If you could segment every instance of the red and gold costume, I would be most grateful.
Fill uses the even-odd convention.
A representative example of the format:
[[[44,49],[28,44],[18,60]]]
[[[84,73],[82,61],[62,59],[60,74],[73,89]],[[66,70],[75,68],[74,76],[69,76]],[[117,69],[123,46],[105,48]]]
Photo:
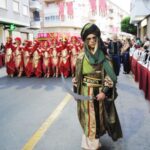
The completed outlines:
[[[31,76],[33,72],[32,63],[32,41],[30,41],[26,40],[25,43],[25,47],[22,49],[24,50],[23,53],[24,67],[24,71],[26,76],[29,77]]]
[[[56,44],[58,44],[56,39],[54,40],[53,40],[51,44],[52,44],[51,47],[51,56],[52,68],[53,76],[56,77],[54,76],[58,77],[59,75],[59,69],[60,55],[60,49],[59,45]]]
[[[71,42],[69,47],[71,55],[71,60],[70,58],[71,64],[71,69],[72,77],[74,77],[75,73],[75,68],[76,62],[78,55],[79,48],[77,44],[77,37],[76,36],[72,36],[71,38]]]
[[[18,37],[16,38],[15,39],[16,44],[14,50],[14,54],[15,68],[15,74],[19,77],[21,77],[23,72],[23,54],[21,44],[21,39]]]
[[[42,75],[42,52],[40,47],[39,46],[40,43],[37,41],[35,41],[35,44],[33,48],[33,57],[32,64],[34,72],[34,75],[37,77],[41,77]]]
[[[65,79],[66,78],[70,75],[70,59],[69,50],[67,45],[67,41],[66,41],[62,43],[61,48],[61,54],[59,68],[60,66],[60,73],[64,75]]]
[[[5,46],[5,62],[7,74],[11,76],[12,77],[13,77],[15,70],[14,56],[13,55],[14,47],[12,43],[12,39],[13,38],[9,37],[7,38],[7,42]]]
[[[50,46],[48,42],[49,41],[45,41],[44,45],[43,54],[43,61],[42,68],[43,66],[44,77],[45,77],[49,78],[52,72],[51,69],[51,59],[50,54],[51,56],[50,49],[51,51]]]

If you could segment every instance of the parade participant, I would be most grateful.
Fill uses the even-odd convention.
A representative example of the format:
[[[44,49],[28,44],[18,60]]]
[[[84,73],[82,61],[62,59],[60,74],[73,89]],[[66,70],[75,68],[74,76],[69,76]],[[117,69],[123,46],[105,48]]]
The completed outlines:
[[[52,69],[53,77],[58,77],[59,75],[59,68],[60,54],[60,46],[58,44],[57,39],[53,39],[53,41],[51,41],[51,55]]]
[[[43,61],[42,65],[44,74],[44,78],[45,77],[49,78],[51,74],[51,61],[50,54],[51,56],[50,50],[50,46],[48,41],[45,41],[44,44],[43,57]]]
[[[24,44],[25,44],[24,49],[23,47],[23,52],[24,66],[24,70],[25,74],[27,77],[31,77],[31,76],[33,72],[31,71],[33,71],[32,64],[32,41],[30,41],[26,40]]]
[[[70,75],[70,58],[68,46],[68,42],[67,39],[64,38],[62,41],[60,49],[60,64],[59,62],[60,73],[64,75],[65,79],[66,78]]]
[[[16,37],[15,40],[14,47],[15,45],[14,53],[15,67],[15,74],[19,77],[21,77],[23,73],[23,50],[21,46],[21,38],[20,37]]]
[[[14,75],[15,69],[14,56],[13,55],[14,47],[12,43],[12,38],[11,37],[7,37],[7,41],[5,47],[5,62],[7,74],[11,77],[15,76]]]
[[[32,62],[33,72],[36,77],[41,77],[42,75],[42,60],[41,62],[42,58],[42,51],[41,50],[39,41],[34,41],[33,52],[33,57]]]
[[[71,42],[69,46],[70,51],[71,55],[71,60],[70,58],[71,66],[71,72],[73,78],[75,75],[75,67],[76,61],[78,54],[79,48],[77,44],[77,37],[76,36],[72,36],[71,38]]]
[[[77,43],[78,49],[78,53],[82,52],[83,48],[83,41],[81,40],[82,39],[78,37],[77,40],[78,38]]]
[[[126,39],[124,44],[121,50],[122,60],[123,64],[123,68],[124,72],[122,73],[127,74],[129,73],[131,68],[130,65],[130,57],[129,53],[131,45],[131,43],[130,39]]]
[[[87,23],[82,29],[81,36],[84,42],[84,52],[80,54],[77,59],[76,68],[76,74],[72,81],[76,89],[76,93],[86,96],[91,96],[93,100],[77,100],[78,115],[81,126],[83,130],[83,134],[81,148],[89,150],[98,150],[101,146],[99,139],[101,136],[107,132],[112,138],[115,141],[122,136],[122,132],[114,102],[117,96],[115,85],[117,81],[117,78],[114,72],[109,58],[105,55],[106,53],[104,45],[102,40],[100,36],[100,30],[96,25],[91,23]]]
[[[116,74],[118,77],[120,70],[120,68],[121,64],[120,66],[121,60],[120,61],[121,57],[120,54],[122,45],[120,41],[118,39],[116,34],[115,33],[112,37],[112,42],[111,40],[108,46],[108,53],[109,55],[112,59],[113,63],[113,67]]]

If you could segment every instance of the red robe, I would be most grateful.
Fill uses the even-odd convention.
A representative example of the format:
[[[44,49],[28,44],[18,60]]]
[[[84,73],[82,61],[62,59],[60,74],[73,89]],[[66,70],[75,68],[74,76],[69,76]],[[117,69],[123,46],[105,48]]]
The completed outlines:
[[[75,74],[75,69],[76,61],[78,56],[78,52],[79,50],[77,45],[75,45],[71,44],[70,46],[71,60],[70,58],[71,62],[71,72],[73,77]]]
[[[42,65],[43,71],[45,76],[50,77],[48,76],[52,75],[52,71],[50,70],[52,70],[51,57],[50,58],[51,54],[51,51],[50,53],[51,49],[49,48],[44,48],[43,53],[43,61]]]
[[[23,72],[23,56],[22,47],[18,46],[19,47],[15,47],[14,51],[14,55],[15,69],[15,74],[18,74],[16,75],[21,76]]]
[[[57,47],[52,47],[51,50],[51,58],[52,68],[53,76],[54,76],[58,77],[59,73],[59,69],[60,55],[60,50],[59,46],[55,46]]]
[[[13,47],[12,43],[6,43],[5,48],[5,59],[6,71],[8,75],[14,75],[15,69],[14,56],[13,57],[14,45]]]
[[[23,55],[24,63],[24,71],[26,76],[29,77],[33,74],[32,59],[32,47],[29,47],[28,45],[24,47]]]
[[[62,45],[61,50],[61,55],[59,67],[60,67],[60,73],[64,75],[65,79],[66,78],[70,75],[70,59],[69,50],[66,44],[64,45]]]
[[[42,53],[40,49],[41,48],[36,48],[38,49],[34,49],[33,54],[33,58],[32,62],[34,75],[37,77],[41,77],[42,75]]]

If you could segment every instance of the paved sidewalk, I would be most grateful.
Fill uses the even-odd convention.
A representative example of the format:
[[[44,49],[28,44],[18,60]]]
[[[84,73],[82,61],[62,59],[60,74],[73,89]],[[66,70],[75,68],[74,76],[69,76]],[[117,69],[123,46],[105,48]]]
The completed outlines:
[[[118,141],[119,142],[114,143],[110,140],[108,140],[107,136],[104,136],[101,140],[104,146],[101,150],[149,150],[150,148],[150,102],[144,98],[144,94],[143,91],[139,90],[138,85],[139,84],[134,81],[132,74],[127,75],[122,73],[122,70],[119,77],[117,87],[119,96],[118,97],[116,101],[116,105],[122,127],[123,133],[124,138]]]

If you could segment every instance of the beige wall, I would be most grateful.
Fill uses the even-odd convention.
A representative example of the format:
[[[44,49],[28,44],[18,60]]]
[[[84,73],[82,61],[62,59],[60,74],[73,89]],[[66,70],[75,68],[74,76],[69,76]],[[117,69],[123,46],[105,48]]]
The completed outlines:
[[[144,40],[144,36],[148,36],[150,39],[150,16],[148,17],[147,18],[147,25],[143,27],[141,26],[141,22],[139,26],[140,30],[139,37],[142,39],[140,40]]]

